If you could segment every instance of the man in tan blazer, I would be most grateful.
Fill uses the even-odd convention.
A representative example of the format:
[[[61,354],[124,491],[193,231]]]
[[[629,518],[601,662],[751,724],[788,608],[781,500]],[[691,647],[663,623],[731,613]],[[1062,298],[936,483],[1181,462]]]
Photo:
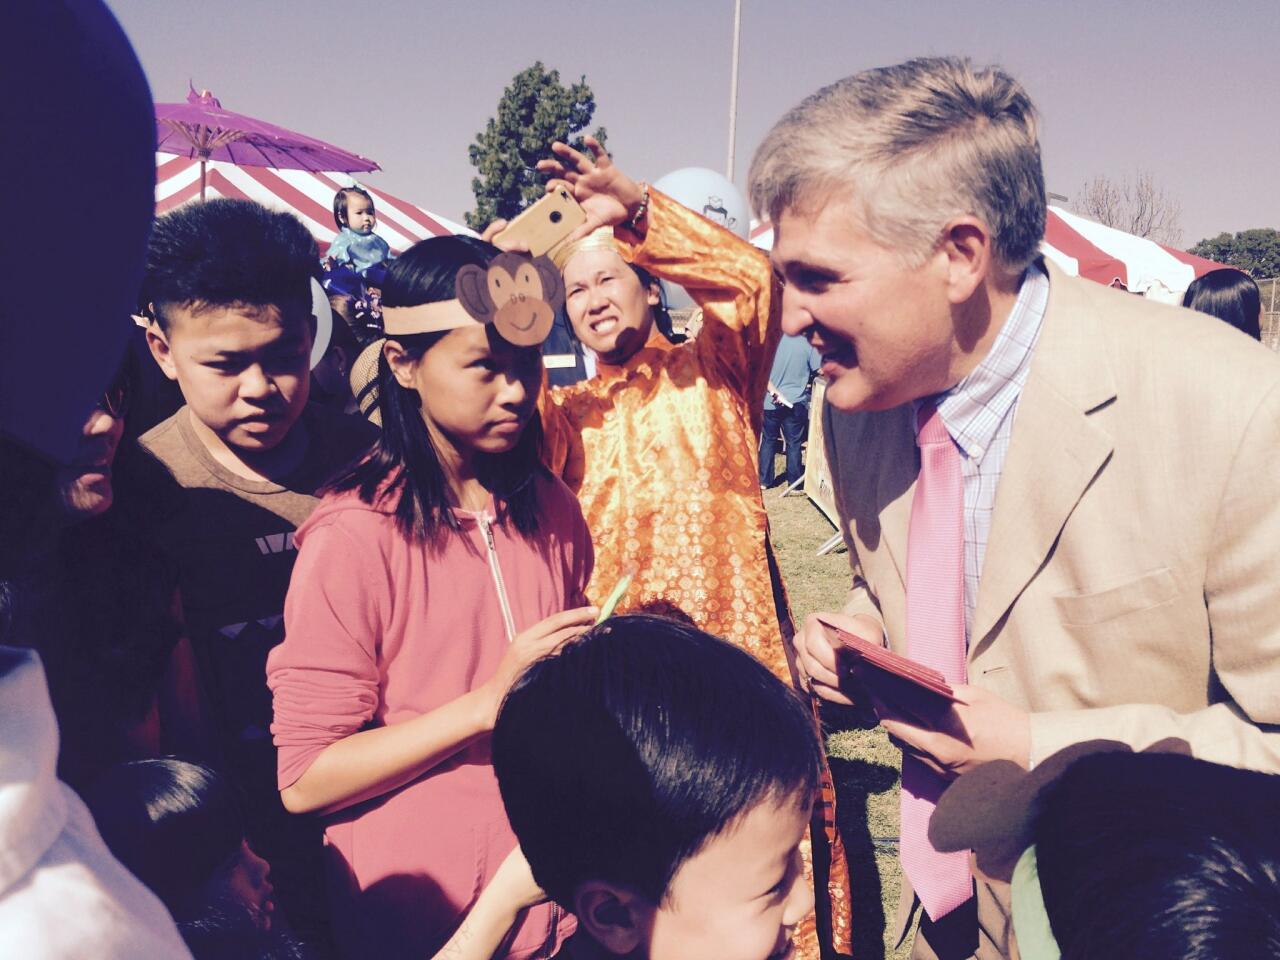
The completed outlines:
[[[1199,758],[1268,771],[1280,771],[1280,361],[1221,322],[1064,275],[1038,258],[1046,207],[1034,113],[1023,89],[1004,73],[936,58],[858,74],[812,95],[775,126],[753,159],[752,203],[775,224],[774,264],[784,282],[783,327],[788,334],[805,334],[822,354],[827,387],[826,443],[853,574],[848,600],[833,618],[849,631],[907,654],[907,542],[920,465],[916,434],[918,410],[937,407],[964,466],[965,683],[956,686],[960,702],[941,719],[927,720],[880,688],[871,692],[882,723],[910,760],[948,777],[1000,758],[1029,766],[1069,744],[1104,738],[1142,749],[1171,736],[1187,741]],[[998,894],[978,882],[976,906],[922,921],[913,956],[1007,956],[1009,936]],[[822,697],[847,704],[846,668],[812,617],[796,639],[799,664]],[[918,902],[905,880],[898,930],[905,936]]]

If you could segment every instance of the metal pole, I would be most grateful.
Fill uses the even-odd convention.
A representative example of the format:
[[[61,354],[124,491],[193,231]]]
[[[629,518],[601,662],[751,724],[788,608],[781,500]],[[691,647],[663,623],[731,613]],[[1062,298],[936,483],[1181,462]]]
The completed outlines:
[[[731,183],[734,179],[737,101],[739,64],[739,54],[741,15],[741,0],[734,0],[734,15],[731,72],[731,84],[729,108],[728,146],[726,177]]]
[[[200,200],[203,204],[206,198],[206,161],[202,158],[200,161]]]

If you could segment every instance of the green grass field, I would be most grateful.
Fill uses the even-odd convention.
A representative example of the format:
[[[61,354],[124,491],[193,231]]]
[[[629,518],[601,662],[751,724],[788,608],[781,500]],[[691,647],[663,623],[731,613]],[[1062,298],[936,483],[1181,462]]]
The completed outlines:
[[[833,772],[836,781],[840,828],[849,860],[853,893],[854,956],[861,960],[877,957],[906,957],[908,950],[893,952],[887,930],[897,910],[899,874],[897,862],[899,755],[868,710],[827,707],[823,714]],[[792,610],[798,622],[809,613],[840,608],[849,582],[848,560],[843,548],[820,558],[814,554],[834,529],[808,498],[798,493],[780,498],[781,486],[765,493],[774,547],[789,593]]]

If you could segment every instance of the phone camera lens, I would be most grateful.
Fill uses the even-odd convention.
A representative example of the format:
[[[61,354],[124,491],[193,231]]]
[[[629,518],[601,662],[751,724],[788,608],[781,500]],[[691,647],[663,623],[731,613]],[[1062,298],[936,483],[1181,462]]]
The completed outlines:
[[[550,212],[549,218],[552,223],[559,223],[562,218],[561,212],[557,210],[554,210]]]

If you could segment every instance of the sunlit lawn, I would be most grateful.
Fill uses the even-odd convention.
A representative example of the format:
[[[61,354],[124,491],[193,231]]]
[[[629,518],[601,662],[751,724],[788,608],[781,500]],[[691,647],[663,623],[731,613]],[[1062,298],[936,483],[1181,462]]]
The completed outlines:
[[[848,856],[853,884],[854,955],[859,959],[909,955],[907,949],[894,954],[887,940],[898,902],[898,867],[897,863],[899,755],[867,710],[824,708],[829,751],[837,787],[840,825]],[[781,486],[765,493],[775,551],[788,588],[792,611],[798,623],[808,613],[839,608],[849,582],[848,559],[842,548],[819,558],[815,551],[834,533],[832,526],[811,502],[799,492],[780,498]]]

